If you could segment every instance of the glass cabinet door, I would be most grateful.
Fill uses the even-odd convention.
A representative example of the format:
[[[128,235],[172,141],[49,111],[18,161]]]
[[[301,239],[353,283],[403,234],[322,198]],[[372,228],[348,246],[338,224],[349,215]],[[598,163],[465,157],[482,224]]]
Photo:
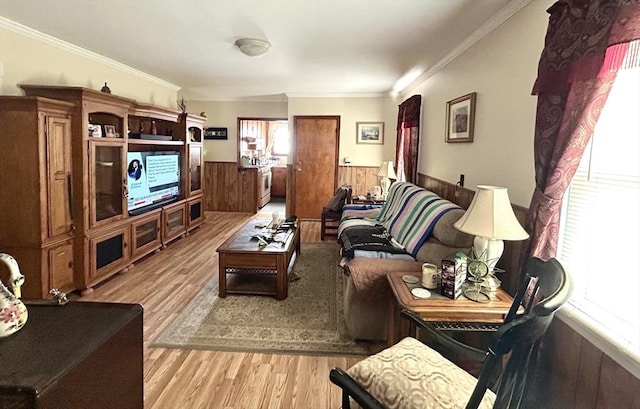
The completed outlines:
[[[189,147],[189,193],[192,194],[200,191],[202,187],[202,146],[200,145],[190,144]]]
[[[125,186],[123,168],[124,146],[120,144],[102,144],[94,141],[91,145],[91,164],[90,168],[93,172],[91,179],[90,193],[91,219],[92,225],[115,218],[123,218],[125,206],[124,202],[125,198],[124,192]]]

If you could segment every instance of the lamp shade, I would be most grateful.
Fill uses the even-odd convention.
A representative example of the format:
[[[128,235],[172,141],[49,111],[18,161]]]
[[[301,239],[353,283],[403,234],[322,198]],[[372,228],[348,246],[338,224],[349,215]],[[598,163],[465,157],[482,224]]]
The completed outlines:
[[[522,228],[513,211],[506,188],[502,187],[479,185],[474,197],[466,213],[453,225],[459,230],[466,233],[491,239],[510,240],[523,240],[529,237],[527,232]]]
[[[396,179],[397,177],[394,170],[393,165],[393,161],[383,161],[382,165],[381,166],[378,170],[377,172],[377,176],[384,177],[391,179]]]
[[[264,54],[270,49],[271,45],[268,41],[259,39],[249,38],[241,38],[236,41],[235,44],[240,50],[244,54],[248,56],[255,57],[260,56]]]

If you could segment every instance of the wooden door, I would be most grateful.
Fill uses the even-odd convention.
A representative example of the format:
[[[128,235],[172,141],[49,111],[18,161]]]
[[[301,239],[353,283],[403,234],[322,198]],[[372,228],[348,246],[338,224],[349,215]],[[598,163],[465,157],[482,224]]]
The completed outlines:
[[[336,116],[294,116],[294,130],[295,146],[293,162],[294,166],[294,187],[293,192],[295,196],[295,214],[302,219],[319,219],[324,206],[334,194],[337,182],[337,177],[340,117]]]

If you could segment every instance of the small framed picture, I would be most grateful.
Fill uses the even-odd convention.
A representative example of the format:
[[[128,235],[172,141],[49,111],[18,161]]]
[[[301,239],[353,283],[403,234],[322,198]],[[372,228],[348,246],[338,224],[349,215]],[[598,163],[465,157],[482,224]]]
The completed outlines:
[[[105,136],[108,137],[113,138],[117,137],[116,130],[115,126],[111,125],[104,125]]]
[[[100,125],[96,124],[88,124],[88,136],[91,137],[102,137],[102,128]]]
[[[476,93],[474,92],[447,102],[446,125],[446,129],[445,142],[473,142],[474,132]]]
[[[356,144],[384,144],[384,122],[356,122]]]

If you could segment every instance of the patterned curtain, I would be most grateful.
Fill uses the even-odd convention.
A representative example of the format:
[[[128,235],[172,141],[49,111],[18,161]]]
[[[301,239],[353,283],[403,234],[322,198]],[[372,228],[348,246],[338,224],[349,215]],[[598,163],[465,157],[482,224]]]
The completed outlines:
[[[417,181],[417,168],[421,101],[421,95],[414,95],[399,105],[397,128],[396,161],[397,167],[396,171],[397,177],[397,181],[407,181],[415,184]]]
[[[523,249],[523,261],[532,256],[548,259],[556,255],[561,206],[564,195],[572,179],[604,105],[621,63],[628,50],[628,42],[640,38],[640,0],[559,0],[547,10],[550,15],[548,29],[538,69],[538,75],[532,93],[538,96],[534,145],[535,178],[536,184],[526,221],[526,228],[532,235]]]

